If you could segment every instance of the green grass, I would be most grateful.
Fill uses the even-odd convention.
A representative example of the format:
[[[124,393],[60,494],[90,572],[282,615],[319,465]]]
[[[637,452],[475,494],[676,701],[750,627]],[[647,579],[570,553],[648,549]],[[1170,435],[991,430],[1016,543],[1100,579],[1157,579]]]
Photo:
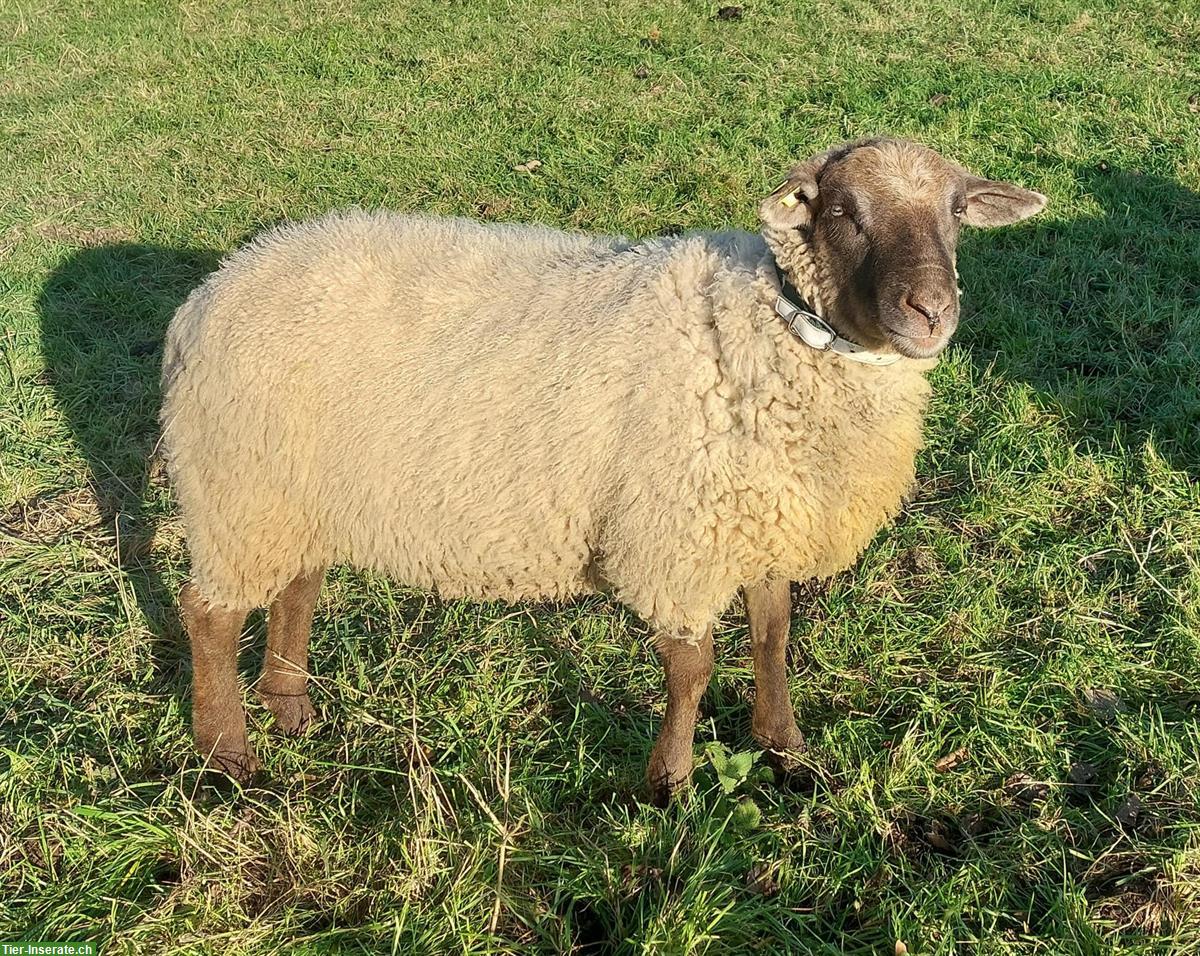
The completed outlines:
[[[105,953],[778,952],[944,953],[1195,953],[1200,945],[1200,11],[1185,2],[747,0],[741,20],[717,20],[715,4],[568,3],[100,2],[5,0],[0,22],[0,349],[0,939],[99,939]],[[841,139],[878,132],[916,137],[990,176],[1011,178],[1052,197],[1043,217],[1011,232],[972,235],[963,248],[964,330],[938,370],[919,498],[852,571],[801,592],[794,632],[794,701],[811,745],[804,772],[782,787],[757,768],[722,780],[706,757],[692,793],[664,812],[632,801],[664,702],[643,625],[602,599],[538,608],[442,602],[372,575],[334,572],[318,605],[312,661],[323,725],[303,742],[275,739],[263,708],[250,707],[251,733],[269,773],[266,785],[232,793],[201,787],[188,733],[188,662],[172,599],[187,570],[182,531],[162,476],[152,466],[161,339],[172,310],[219,256],[264,224],[355,203],[639,234],[691,227],[752,226],[756,199],[791,161]],[[735,607],[718,630],[719,659],[697,745],[750,751],[745,623]],[[247,629],[244,670],[250,677],[264,641],[261,616]]]

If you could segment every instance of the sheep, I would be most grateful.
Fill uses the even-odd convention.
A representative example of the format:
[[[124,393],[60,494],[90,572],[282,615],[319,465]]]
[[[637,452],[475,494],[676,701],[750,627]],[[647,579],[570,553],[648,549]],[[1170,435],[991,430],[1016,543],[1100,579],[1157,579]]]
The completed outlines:
[[[192,575],[179,596],[194,668],[193,730],[197,747],[217,768],[244,778],[259,767],[247,739],[236,666],[239,633],[249,610],[269,604],[267,651],[257,690],[282,732],[304,732],[315,715],[305,688],[313,607],[328,565],[348,562],[445,595],[516,601],[608,592],[650,624],[666,676],[667,709],[645,773],[654,799],[664,800],[689,780],[698,703],[712,673],[714,622],[742,589],[746,601],[756,689],[751,732],[781,760],[803,748],[785,677],[791,582],[826,577],[848,567],[897,510],[913,482],[929,388],[926,375],[958,324],[956,245],[960,225],[997,226],[1022,220],[1043,208],[1046,197],[1013,185],[978,178],[916,143],[880,138],[839,145],[800,163],[759,206],[760,232],[693,233],[644,241],[389,212],[352,210],[270,229],[227,258],[176,312],[164,353],[162,425],[166,458],[187,532]]]

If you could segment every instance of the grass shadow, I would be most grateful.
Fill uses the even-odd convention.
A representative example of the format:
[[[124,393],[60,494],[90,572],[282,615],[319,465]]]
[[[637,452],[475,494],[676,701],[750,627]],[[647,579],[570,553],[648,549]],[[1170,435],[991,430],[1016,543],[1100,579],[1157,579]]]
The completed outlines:
[[[52,387],[87,466],[103,529],[130,584],[138,606],[154,636],[153,663],[156,681],[169,683],[182,655],[182,636],[173,595],[167,588],[148,550],[155,530],[155,514],[162,510],[161,490],[153,480],[153,454],[158,437],[159,375],[165,331],[174,312],[204,275],[216,267],[219,255],[211,250],[177,249],[145,244],[124,243],[80,249],[53,270],[38,299],[42,350]]]
[[[1101,207],[1104,215],[1067,220],[1037,220],[1027,228],[965,236],[960,266],[974,292],[964,304],[978,303],[979,314],[966,317],[961,338],[981,366],[992,365],[1002,378],[1030,384],[1041,398],[1061,410],[1083,445],[1139,447],[1149,441],[1175,469],[1200,475],[1200,196],[1177,182],[1159,176],[1100,165],[1075,170],[1081,193]]]

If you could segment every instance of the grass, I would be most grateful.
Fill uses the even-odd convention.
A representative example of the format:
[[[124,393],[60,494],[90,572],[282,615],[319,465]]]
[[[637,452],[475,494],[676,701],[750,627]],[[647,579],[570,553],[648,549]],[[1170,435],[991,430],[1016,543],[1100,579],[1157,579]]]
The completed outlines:
[[[717,4],[231,2],[7,0],[0,16],[0,130],[0,814],[0,939],[97,939],[107,953],[423,952],[892,953],[899,939],[914,953],[1195,953],[1200,947],[1200,22],[1194,5],[1106,0],[747,1],[740,20],[715,17]],[[269,782],[240,792],[201,787],[188,736],[188,662],[172,598],[187,572],[182,530],[161,475],[152,466],[161,336],[173,309],[220,255],[265,224],[356,202],[642,235],[684,227],[753,226],[754,201],[792,160],[843,138],[882,131],[919,138],[990,176],[1010,178],[1051,195],[1049,212],[1024,228],[970,237],[960,257],[967,304],[963,332],[939,368],[918,499],[851,572],[799,592],[793,692],[811,747],[804,772],[784,786],[735,755],[750,751],[745,624],[735,607],[721,624],[694,791],[664,812],[632,801],[664,701],[642,624],[601,599],[538,608],[444,602],[369,574],[334,572],[319,602],[312,655],[321,728],[300,743],[275,739],[259,706],[249,716]],[[244,672],[251,676],[264,639],[261,617],[247,627]]]

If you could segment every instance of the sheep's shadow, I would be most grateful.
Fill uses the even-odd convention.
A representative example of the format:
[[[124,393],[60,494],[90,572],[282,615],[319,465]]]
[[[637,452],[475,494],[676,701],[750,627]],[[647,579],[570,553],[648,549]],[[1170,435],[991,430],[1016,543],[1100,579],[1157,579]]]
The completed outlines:
[[[1053,404],[1062,414],[1075,440],[1086,446],[1141,448],[1148,440],[1170,465],[1195,477],[1200,468],[1200,196],[1177,182],[1154,175],[1110,169],[1105,164],[1076,170],[1080,191],[1103,208],[1103,215],[1056,219],[1053,199],[1047,216],[1025,228],[967,235],[959,262],[969,290],[961,336],[978,366],[991,365],[1002,379],[1030,384],[1042,400]]]
[[[166,588],[150,548],[155,530],[155,517],[164,507],[162,483],[154,481],[152,462],[158,434],[159,375],[165,331],[173,312],[218,260],[216,251],[127,243],[79,249],[52,271],[39,296],[41,346],[51,385],[87,468],[101,528],[129,583],[139,609],[153,635],[152,660],[156,683],[174,684],[184,650],[173,594]]]

